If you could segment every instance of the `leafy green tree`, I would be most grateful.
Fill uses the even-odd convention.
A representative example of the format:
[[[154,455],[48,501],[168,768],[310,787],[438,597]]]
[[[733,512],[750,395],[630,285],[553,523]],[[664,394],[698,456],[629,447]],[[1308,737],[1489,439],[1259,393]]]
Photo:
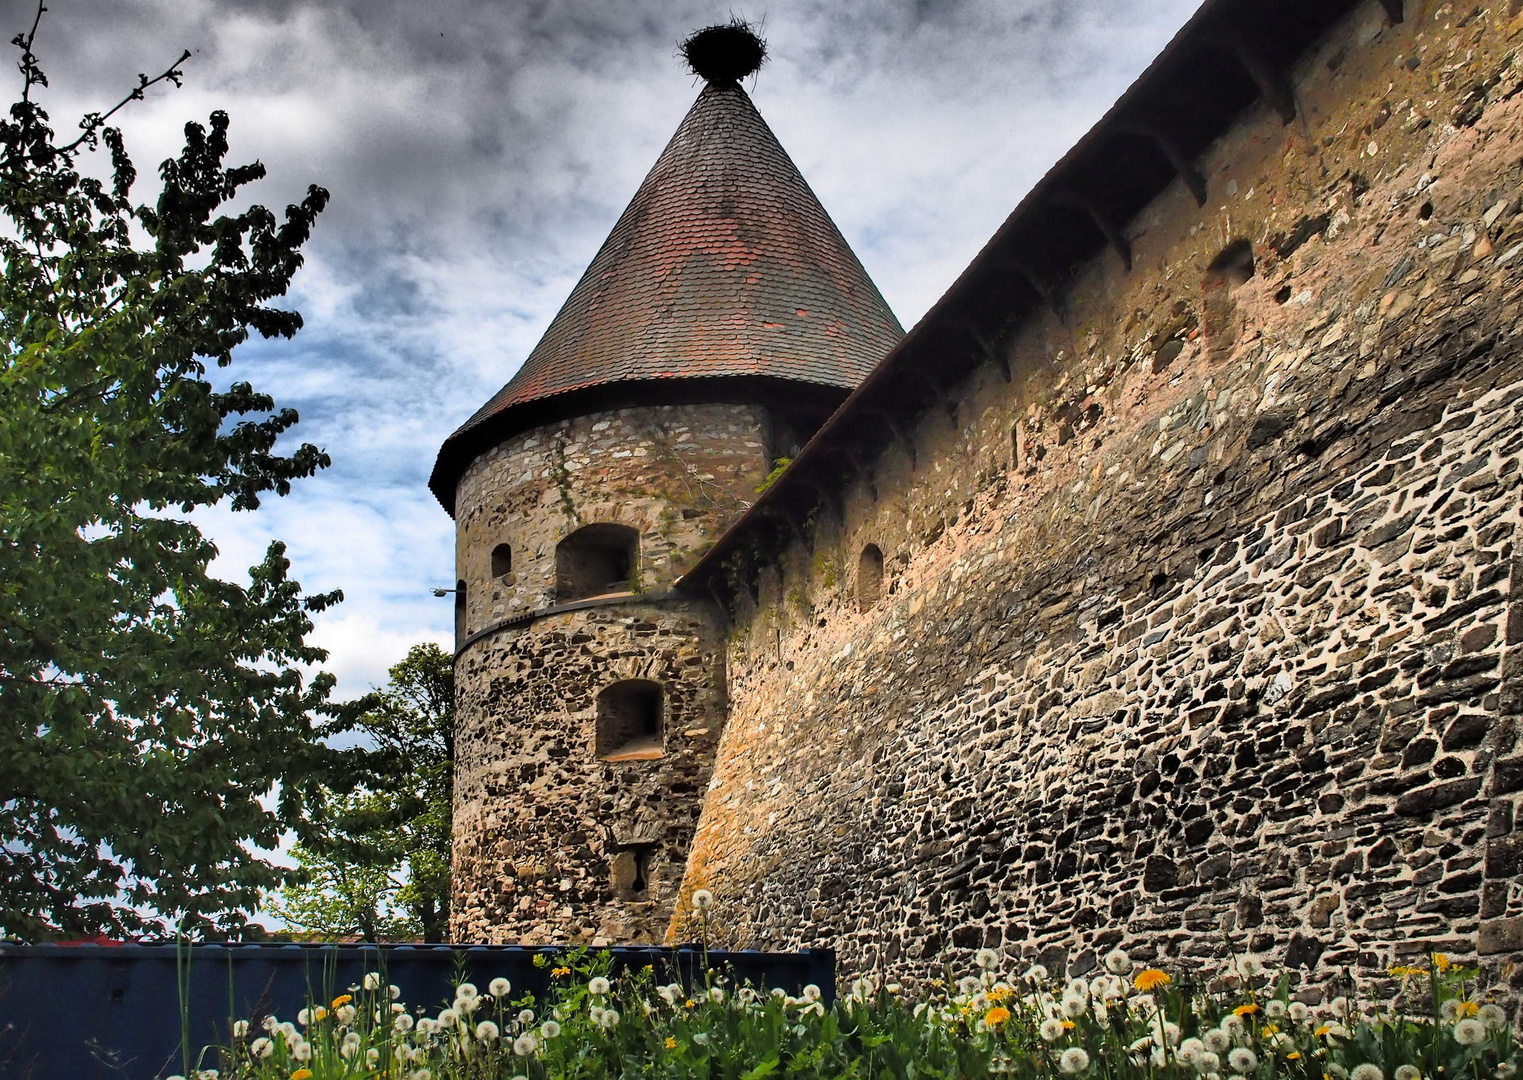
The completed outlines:
[[[298,844],[292,851],[298,863],[296,879],[281,889],[279,898],[269,906],[270,913],[283,920],[297,938],[321,941],[343,940],[356,937],[368,942],[416,940],[423,935],[417,919],[399,903],[398,894],[406,885],[398,872],[401,868],[323,854]],[[336,806],[341,811],[349,809],[349,800],[339,799]]]
[[[215,548],[185,515],[220,502],[244,511],[329,463],[312,444],[282,452],[276,444],[298,418],[244,382],[208,378],[208,366],[227,367],[250,332],[288,338],[302,325],[298,313],[274,305],[303,261],[300,251],[329,195],[316,186],[280,217],[258,204],[233,214],[221,208],[265,174],[261,164],[227,166],[229,117],[185,125],[184,151],[161,165],[153,202],[133,197],[137,174],[108,112],[86,116],[72,142],[59,139],[35,97],[47,82],[33,52],[37,23],[18,37],[22,93],[0,124],[0,575],[0,936],[37,940],[59,935],[155,933],[235,934],[282,873],[252,849],[274,847],[285,829],[303,827],[326,755],[311,717],[325,705],[332,679],[300,673],[326,656],[306,641],[312,615],[340,598],[337,593],[304,596],[278,543],[241,585],[208,574]],[[173,67],[155,79],[143,78],[117,109],[157,82],[180,82]]]
[[[299,881],[285,888],[275,910],[294,928],[320,936],[360,936],[369,941],[408,939],[446,940],[448,931],[453,755],[453,658],[436,644],[415,645],[391,671],[387,688],[335,709],[336,718],[324,726],[324,734],[341,739],[358,737],[364,745],[346,752],[329,776],[338,787],[326,800],[325,827],[294,850],[301,867]]]

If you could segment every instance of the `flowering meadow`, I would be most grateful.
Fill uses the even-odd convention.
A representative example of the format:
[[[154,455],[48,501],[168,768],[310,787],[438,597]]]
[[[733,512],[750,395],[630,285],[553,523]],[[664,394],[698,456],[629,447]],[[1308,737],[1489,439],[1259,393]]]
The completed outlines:
[[[814,985],[796,995],[732,985],[721,972],[711,971],[702,986],[667,982],[652,968],[613,977],[610,957],[582,950],[553,966],[550,995],[538,1001],[499,978],[482,988],[462,981],[446,1008],[410,1008],[378,973],[289,1019],[271,1016],[233,1024],[231,1045],[205,1050],[191,1076],[203,1080],[334,1080],[341,1077],[385,1077],[400,1080],[589,1080],[618,1077],[760,1080],[765,1077],[852,1078],[979,1077],[991,1074],[1084,1080],[1513,1080],[1517,1045],[1505,1012],[1478,992],[1475,972],[1434,954],[1424,966],[1393,968],[1386,978],[1335,997],[1292,988],[1292,981],[1245,956],[1207,980],[1136,965],[1122,951],[1112,951],[1093,977],[1061,981],[1039,966],[1015,974],[992,949],[978,953],[978,973],[934,983],[913,1002],[897,985],[863,978],[830,1007]]]

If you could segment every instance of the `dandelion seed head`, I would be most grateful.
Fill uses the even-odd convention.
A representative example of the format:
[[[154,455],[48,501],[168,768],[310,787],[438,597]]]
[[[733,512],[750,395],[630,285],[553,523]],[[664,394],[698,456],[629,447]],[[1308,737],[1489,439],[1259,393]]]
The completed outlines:
[[[1478,1018],[1490,1028],[1499,1029],[1506,1026],[1507,1020],[1505,1011],[1499,1006],[1495,1004],[1487,1004],[1480,1007],[1478,1011]]]
[[[1035,964],[1026,971],[1025,978],[1029,981],[1041,983],[1049,980],[1050,976],[1048,969],[1043,964]]]
[[[381,985],[381,975],[377,972],[368,972],[363,976],[362,983],[363,989],[367,991],[374,991],[379,989]]]
[[[1227,1061],[1230,1068],[1239,1073],[1247,1073],[1253,1071],[1258,1066],[1258,1060],[1254,1052],[1246,1047],[1236,1047],[1227,1054]]]
[[[1287,1013],[1290,1019],[1297,1023],[1304,1023],[1310,1014],[1310,1009],[1305,1003],[1298,1001],[1291,1001],[1287,1007]]]
[[[271,1039],[264,1037],[259,1037],[252,1042],[249,1049],[251,1056],[261,1059],[268,1059],[274,1053],[274,1045]]]
[[[978,967],[985,970],[991,970],[999,966],[1000,958],[998,952],[990,948],[980,948],[975,955],[975,961]]]
[[[553,1020],[550,1020],[543,1023],[540,1028],[540,1035],[547,1040],[552,1040],[560,1036],[562,1029],[560,1024]]]
[[[1054,1018],[1050,1018],[1043,1021],[1039,1028],[1040,1037],[1048,1042],[1054,1042],[1063,1037],[1065,1029],[1061,1020]]]
[[[692,892],[691,901],[694,908],[700,911],[706,911],[712,907],[714,900],[713,893],[707,889],[699,889]]]
[[[1068,1074],[1076,1074],[1082,1072],[1089,1067],[1090,1061],[1088,1053],[1080,1047],[1070,1047],[1063,1052],[1059,1059],[1059,1067],[1062,1072]]]
[[[497,998],[501,998],[507,995],[511,990],[511,984],[508,979],[501,977],[493,978],[489,983],[488,990],[492,997]]]
[[[519,1036],[514,1040],[512,1049],[515,1055],[521,1057],[527,1057],[533,1054],[537,1048],[537,1041],[532,1035],[524,1034]]]
[[[604,996],[610,993],[611,987],[610,981],[606,977],[596,976],[588,981],[588,992],[593,995],[598,996]]]
[[[1394,1073],[1395,1080],[1420,1080],[1421,1076],[1420,1070],[1416,1067],[1410,1064],[1406,1064],[1397,1067]]]
[[[1455,1041],[1464,1046],[1473,1046],[1478,1045],[1486,1039],[1486,1027],[1478,1018],[1468,1017],[1458,1021],[1454,1026],[1453,1033]]]
[[[1202,1037],[1208,1049],[1218,1054],[1223,1053],[1230,1049],[1233,1041],[1231,1033],[1221,1028],[1211,1028],[1204,1032]]]
[[[1132,964],[1127,953],[1120,949],[1115,949],[1106,954],[1104,961],[1104,965],[1111,974],[1121,976],[1130,972]]]
[[[501,1034],[497,1024],[489,1020],[483,1020],[476,1025],[475,1034],[477,1039],[486,1042],[491,1042],[497,1040]]]
[[[232,1026],[232,1035],[236,1038],[242,1038],[247,1036],[249,1029],[249,1022],[241,1019],[234,1022]],[[306,1012],[306,1010],[301,1011]]]
[[[1372,1063],[1362,1063],[1350,1071],[1350,1080],[1384,1080],[1383,1071],[1376,1065]]]

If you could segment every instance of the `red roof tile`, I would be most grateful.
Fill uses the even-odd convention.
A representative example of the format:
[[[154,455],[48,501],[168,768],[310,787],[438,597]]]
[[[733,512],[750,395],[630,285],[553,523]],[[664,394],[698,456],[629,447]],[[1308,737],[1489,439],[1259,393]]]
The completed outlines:
[[[515,376],[446,443],[440,462],[458,438],[521,404],[620,381],[757,376],[850,389],[858,384],[904,332],[856,257],[742,88],[731,84],[705,87],[544,336]]]

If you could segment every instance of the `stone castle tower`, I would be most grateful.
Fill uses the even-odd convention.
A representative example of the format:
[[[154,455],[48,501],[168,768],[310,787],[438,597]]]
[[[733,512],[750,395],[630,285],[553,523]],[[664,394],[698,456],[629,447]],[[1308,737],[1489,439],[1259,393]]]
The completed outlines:
[[[706,85],[573,292],[515,377],[443,444],[429,484],[457,524],[457,704],[453,930],[456,941],[659,942],[666,934],[726,716],[725,642],[718,615],[703,601],[673,594],[670,587],[752,502],[777,459],[795,452],[900,337],[903,329],[739,83],[755,64],[704,65],[689,54]],[[700,32],[725,44],[737,27]]]

